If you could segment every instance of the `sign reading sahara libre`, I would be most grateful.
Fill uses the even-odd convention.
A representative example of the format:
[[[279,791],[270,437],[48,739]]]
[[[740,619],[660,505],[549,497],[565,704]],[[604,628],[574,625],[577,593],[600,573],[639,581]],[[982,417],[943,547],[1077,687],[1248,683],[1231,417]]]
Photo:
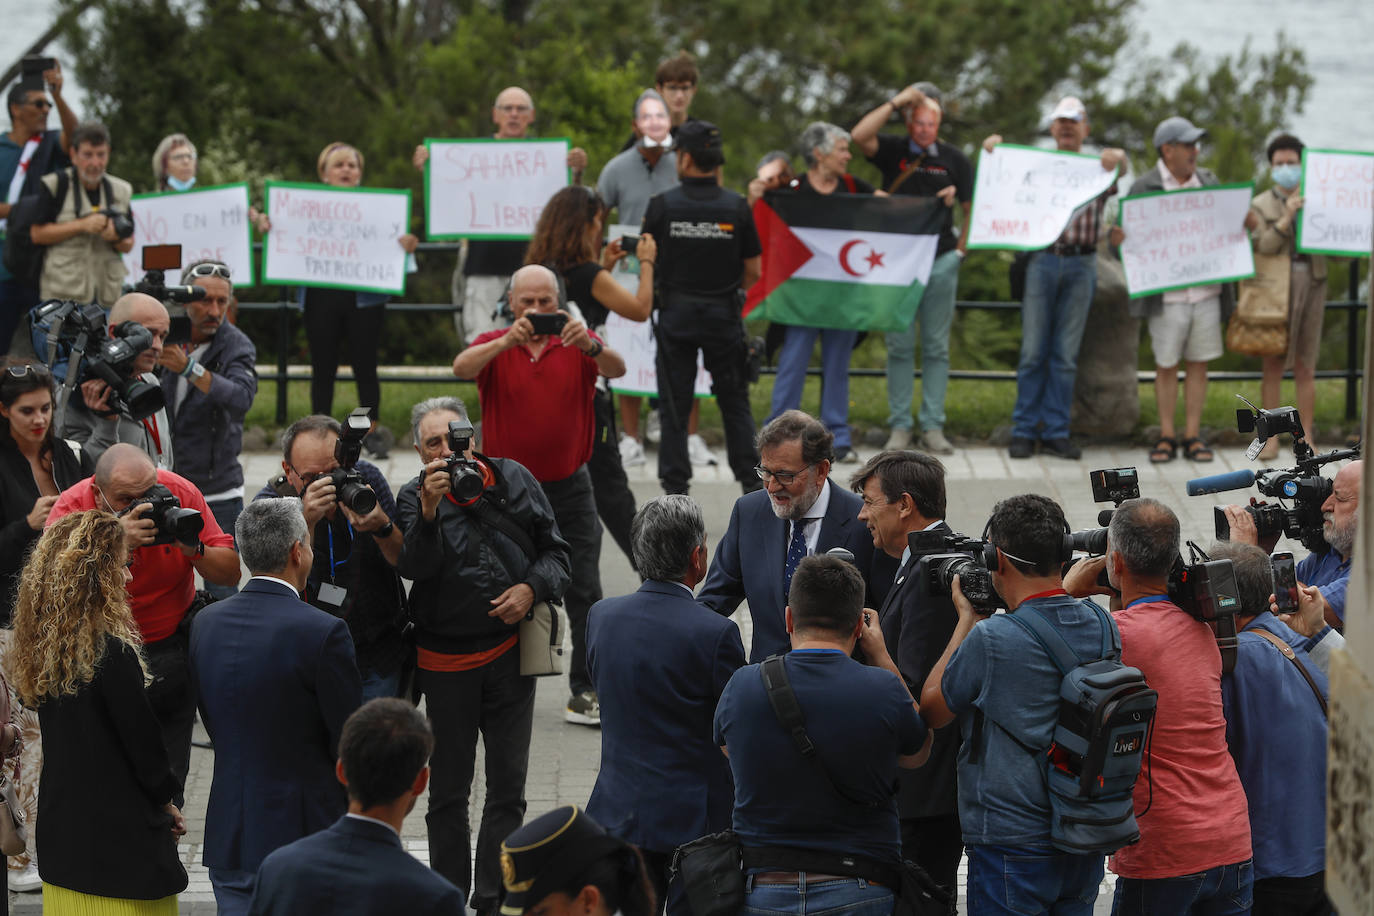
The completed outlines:
[[[1244,222],[1254,190],[1253,184],[1245,183],[1163,192],[1153,192],[1127,197],[1121,201],[1121,223],[1125,236],[1120,250],[1130,298],[1136,298],[1175,289],[1241,279],[1254,275],[1253,256]]]
[[[338,288],[401,294],[404,290],[407,256],[397,240],[408,231],[410,212],[410,191],[379,189],[342,189],[323,185],[267,182],[266,191],[271,228],[264,242],[264,282]]]
[[[1299,215],[1297,231],[1298,250],[1306,253],[1353,257],[1370,257],[1374,226],[1374,153],[1307,149],[1303,151],[1303,175],[1300,192],[1305,200]]]
[[[245,183],[180,192],[134,195],[131,204],[135,227],[133,249],[122,256],[129,273],[129,281],[136,283],[143,277],[143,247],[151,245],[180,244],[182,267],[206,258],[218,260],[229,267],[236,286],[253,286],[254,282],[248,188]],[[178,285],[181,279],[175,271],[168,271],[164,281],[170,285]]]
[[[479,239],[526,239],[532,236],[542,209],[553,194],[570,183],[567,162],[569,142],[566,138],[531,140],[499,140],[488,138],[459,140],[425,139],[429,155],[425,171],[426,224],[428,240]]]
[[[1063,232],[1076,210],[1101,195],[1116,183],[1120,170],[1103,170],[1099,156],[999,143],[991,154],[985,150],[980,154],[972,199],[968,248],[1038,250],[1053,244]]]

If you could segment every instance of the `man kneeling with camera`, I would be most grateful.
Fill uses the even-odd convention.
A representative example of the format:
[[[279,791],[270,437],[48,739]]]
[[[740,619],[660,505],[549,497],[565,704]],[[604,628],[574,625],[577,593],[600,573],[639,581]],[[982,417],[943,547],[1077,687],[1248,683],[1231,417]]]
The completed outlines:
[[[69,513],[100,509],[119,514],[129,550],[131,579],[127,588],[132,613],[142,635],[149,671],[154,679],[147,692],[162,729],[163,737],[178,783],[185,786],[196,703],[187,655],[188,613],[195,599],[195,574],[216,585],[237,584],[241,570],[231,535],[222,531],[197,487],[173,472],[155,467],[150,456],[132,444],[118,443],[106,449],[96,465],[94,476],[71,487],[61,495],[49,515],[48,525]]]

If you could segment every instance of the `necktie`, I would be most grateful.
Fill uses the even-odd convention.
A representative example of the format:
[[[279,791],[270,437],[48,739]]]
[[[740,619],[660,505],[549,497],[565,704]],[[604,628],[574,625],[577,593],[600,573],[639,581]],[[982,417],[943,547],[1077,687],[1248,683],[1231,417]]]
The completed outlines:
[[[790,584],[798,564],[807,554],[807,548],[805,532],[806,519],[793,521],[793,531],[786,556],[783,581],[783,593],[785,602],[790,588]]]

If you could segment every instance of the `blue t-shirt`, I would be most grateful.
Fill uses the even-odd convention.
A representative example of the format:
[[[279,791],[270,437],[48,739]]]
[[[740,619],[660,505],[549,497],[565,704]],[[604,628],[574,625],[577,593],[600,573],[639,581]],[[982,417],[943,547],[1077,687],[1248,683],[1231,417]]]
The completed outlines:
[[[14,143],[7,133],[0,133],[0,202],[7,201],[7,194],[22,153],[22,146]],[[12,275],[7,271],[0,257],[0,282],[10,279]],[[4,231],[0,230],[0,240],[4,239]]]
[[[1350,559],[1342,557],[1332,548],[1323,553],[1310,554],[1298,563],[1296,569],[1297,579],[1305,585],[1317,586],[1339,620],[1344,621],[1344,609],[1351,564]]]
[[[1256,617],[1240,634],[1235,670],[1222,678],[1222,696],[1227,728],[1227,741],[1248,801],[1255,880],[1278,877],[1306,877],[1324,869],[1327,721],[1310,686],[1297,669],[1276,647],[1252,631],[1262,627],[1289,644],[1323,694],[1328,694],[1328,679],[1300,647],[1306,640],[1267,612]]]
[[[717,706],[714,721],[715,742],[727,747],[736,790],[733,825],[745,847],[782,846],[850,854],[887,862],[901,862],[901,837],[895,793],[899,756],[918,753],[928,733],[901,681],[893,673],[862,665],[837,650],[798,650],[785,655],[786,673],[802,709],[806,730],[830,776],[853,799],[878,803],[877,807],[861,806],[838,795],[813,761],[804,760],[772,711],[757,663],[740,668],[727,683]]]
[[[950,659],[940,685],[947,707],[958,715],[962,738],[958,761],[959,814],[966,845],[1049,845],[1050,807],[1042,757],[1025,748],[1047,749],[1051,743],[1060,705],[1061,673],[1036,637],[1006,615],[995,615],[977,623]],[[1111,627],[1110,617],[1090,603],[1061,594],[1024,601],[1015,614],[1042,612],[1083,660],[1101,657],[1104,616]]]

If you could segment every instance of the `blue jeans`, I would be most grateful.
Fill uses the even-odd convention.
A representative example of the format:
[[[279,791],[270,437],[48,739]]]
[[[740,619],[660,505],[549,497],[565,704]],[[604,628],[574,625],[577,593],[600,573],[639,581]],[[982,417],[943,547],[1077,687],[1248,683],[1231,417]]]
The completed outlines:
[[[401,672],[398,670],[389,675],[382,675],[370,669],[360,670],[362,682],[362,702],[365,703],[373,699],[396,697],[399,693]]]
[[[769,422],[786,410],[799,408],[806,372],[817,336],[821,341],[822,379],[820,420],[834,435],[834,447],[849,447],[852,443],[848,421],[849,366],[851,354],[858,335],[858,331],[788,326],[778,355]]]
[[[807,884],[800,880],[798,884],[772,885],[755,885],[751,875],[746,881],[745,903],[741,913],[759,916],[773,916],[777,914],[795,914],[799,916],[812,913],[828,916],[890,916],[894,906],[894,895],[891,889],[872,884],[863,879],[849,878]]]
[[[1113,916],[1164,914],[1171,916],[1240,916],[1251,913],[1253,890],[1253,869],[1251,859],[1238,863],[1218,866],[1203,872],[1171,878],[1153,879],[1118,878],[1112,911]]]
[[[969,845],[967,849],[969,864],[967,888],[969,916],[985,914],[1052,914],[1056,916],[1091,916],[1104,871],[1104,858],[1100,855],[1083,855],[1062,853],[1047,847],[1018,847],[983,845]]]
[[[1017,380],[1017,397],[1012,416],[1013,436],[1030,439],[1041,438],[1048,440],[1068,437],[1078,353],[1095,290],[1096,276],[1096,255],[1059,256],[1048,252],[1038,252],[1031,257],[1027,269],[1022,315],[1022,339]]]
[[[886,334],[887,360],[886,370],[889,406],[889,427],[896,429],[910,429],[914,383],[915,323],[921,323],[922,377],[922,398],[919,419],[921,430],[942,429],[945,421],[944,405],[949,373],[949,335],[953,317],[960,261],[956,251],[952,249],[935,259],[913,322],[906,330]]]
[[[243,498],[234,498],[208,504],[221,530],[233,536],[235,529],[235,523],[243,508]],[[235,595],[238,591],[237,585],[221,586],[205,582],[205,589],[218,601]]]
[[[251,871],[213,867],[208,869],[209,875],[216,901],[217,913],[221,916],[244,916],[248,913],[256,879],[256,871]]]

